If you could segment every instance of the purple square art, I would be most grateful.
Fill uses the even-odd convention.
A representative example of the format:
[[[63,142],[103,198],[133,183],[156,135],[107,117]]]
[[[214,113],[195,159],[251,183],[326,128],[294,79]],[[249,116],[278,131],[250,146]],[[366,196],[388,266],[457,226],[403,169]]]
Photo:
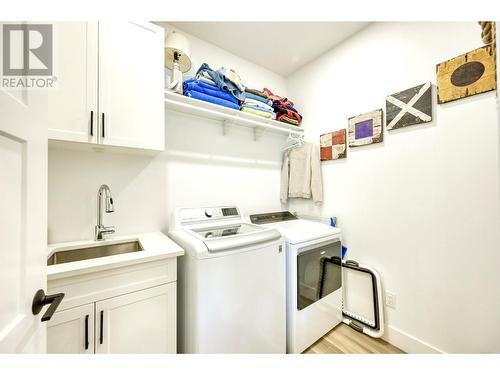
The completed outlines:
[[[348,143],[350,147],[356,147],[383,142],[383,130],[382,123],[383,113],[381,108],[373,111],[349,118],[348,121]]]
[[[362,121],[355,124],[355,139],[359,139],[363,138],[372,137],[373,135],[373,119],[367,119],[369,120]]]

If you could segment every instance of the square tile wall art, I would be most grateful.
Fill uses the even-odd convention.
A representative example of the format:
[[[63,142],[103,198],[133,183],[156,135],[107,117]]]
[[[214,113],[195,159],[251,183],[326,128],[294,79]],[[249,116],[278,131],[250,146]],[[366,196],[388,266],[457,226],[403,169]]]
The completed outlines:
[[[346,132],[345,128],[340,130],[324,134],[320,136],[320,155],[321,161],[334,160],[339,159],[346,158]]]
[[[383,142],[383,127],[382,122],[383,112],[381,108],[377,110],[360,115],[349,118],[348,123],[348,139],[350,147],[355,147]]]
[[[496,89],[495,61],[492,54],[491,46],[485,46],[444,62],[437,65],[437,91],[438,103],[441,104]]]
[[[390,95],[386,97],[386,129],[390,130],[399,128],[428,122],[432,121],[432,84],[428,82],[394,94]]]

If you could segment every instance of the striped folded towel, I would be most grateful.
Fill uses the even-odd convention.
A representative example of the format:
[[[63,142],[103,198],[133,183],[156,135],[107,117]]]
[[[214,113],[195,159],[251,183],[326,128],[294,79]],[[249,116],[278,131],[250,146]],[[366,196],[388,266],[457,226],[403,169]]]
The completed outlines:
[[[272,106],[272,101],[268,99],[262,97],[248,92],[245,92],[245,98],[248,99],[252,99],[263,103],[267,105]]]
[[[277,121],[278,121],[294,125],[298,126],[300,123],[297,119],[289,117],[286,115],[280,115],[282,116],[278,116]]]
[[[254,89],[253,89],[246,87],[245,90],[246,93],[250,93],[261,97],[267,99],[268,97],[269,96],[265,93],[261,91]]]
[[[260,101],[255,100],[247,97],[243,103],[245,105],[250,105],[255,106],[267,111],[274,112],[274,108]]]
[[[274,119],[275,117],[275,113],[271,113],[266,111],[263,111],[252,108],[246,107],[242,107],[241,110],[243,112],[252,114],[256,115],[269,119]]]

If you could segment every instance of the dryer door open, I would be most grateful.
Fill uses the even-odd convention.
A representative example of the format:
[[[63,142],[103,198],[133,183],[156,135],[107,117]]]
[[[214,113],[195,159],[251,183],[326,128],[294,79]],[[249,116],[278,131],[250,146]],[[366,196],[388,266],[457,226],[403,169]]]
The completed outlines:
[[[384,320],[382,304],[382,290],[380,277],[376,270],[371,267],[360,264],[353,260],[348,260],[343,262],[342,266],[343,270],[343,321],[357,331],[365,333],[373,337],[381,337],[384,333]]]
[[[338,239],[299,250],[297,258],[297,306],[299,311],[303,309],[338,289],[342,286],[341,259],[341,243]]]

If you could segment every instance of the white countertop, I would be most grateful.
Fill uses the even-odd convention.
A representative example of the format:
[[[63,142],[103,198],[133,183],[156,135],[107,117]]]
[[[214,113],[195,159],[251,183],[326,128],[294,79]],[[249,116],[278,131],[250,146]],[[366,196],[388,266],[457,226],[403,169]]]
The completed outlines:
[[[155,232],[133,235],[116,236],[100,241],[80,241],[52,244],[48,246],[47,260],[55,251],[78,249],[84,247],[101,246],[110,244],[127,242],[132,241],[139,241],[144,251],[138,251],[116,255],[90,259],[47,266],[47,280],[53,280],[65,277],[70,277],[87,273],[100,271],[151,261],[180,256],[184,255],[184,250],[174,242],[161,232]]]

